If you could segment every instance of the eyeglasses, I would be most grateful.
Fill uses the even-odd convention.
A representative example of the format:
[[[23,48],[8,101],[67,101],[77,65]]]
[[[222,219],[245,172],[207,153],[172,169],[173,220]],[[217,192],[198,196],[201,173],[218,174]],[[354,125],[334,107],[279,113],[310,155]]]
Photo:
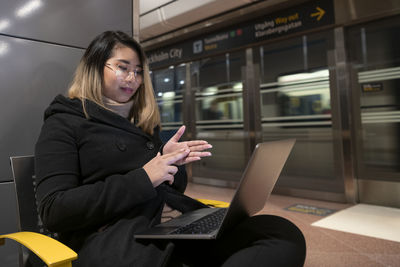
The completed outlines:
[[[117,69],[112,68],[112,66],[110,63],[106,63],[105,66],[112,70],[118,78],[125,80],[132,77],[133,76],[135,80],[136,81],[141,80],[143,77],[143,70],[135,70],[129,71],[127,67],[123,65],[117,64],[116,67]]]

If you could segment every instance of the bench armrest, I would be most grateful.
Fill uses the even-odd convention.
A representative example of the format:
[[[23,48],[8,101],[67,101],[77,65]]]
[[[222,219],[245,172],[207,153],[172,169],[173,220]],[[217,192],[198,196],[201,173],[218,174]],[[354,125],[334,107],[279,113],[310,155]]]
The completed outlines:
[[[4,238],[12,239],[18,242],[26,247],[36,254],[40,258],[49,266],[65,267],[72,266],[71,261],[77,259],[77,253],[76,253],[68,247],[56,240],[45,235],[33,232],[19,232],[15,233],[0,235],[0,245],[3,245],[5,242]]]

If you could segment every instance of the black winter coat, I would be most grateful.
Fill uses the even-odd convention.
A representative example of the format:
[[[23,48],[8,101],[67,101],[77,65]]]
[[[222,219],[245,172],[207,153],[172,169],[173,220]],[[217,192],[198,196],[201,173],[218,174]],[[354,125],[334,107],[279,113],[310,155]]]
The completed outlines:
[[[155,189],[142,167],[157,154],[162,144],[159,137],[159,130],[155,129],[154,135],[150,136],[124,118],[89,101],[85,102],[89,119],[84,116],[81,101],[77,99],[69,99],[59,94],[45,112],[44,123],[35,149],[37,198],[39,202],[39,212],[44,224],[50,231],[59,233],[60,240],[78,252],[78,260],[73,262],[75,266],[161,266],[165,264],[173,248],[172,244],[167,242],[163,243],[141,242],[133,238],[134,233],[160,222],[163,207],[166,202],[173,207],[182,202],[170,196],[184,191],[187,181],[185,172],[181,170],[176,174],[173,186],[163,184]],[[185,210],[197,208],[196,204]]]

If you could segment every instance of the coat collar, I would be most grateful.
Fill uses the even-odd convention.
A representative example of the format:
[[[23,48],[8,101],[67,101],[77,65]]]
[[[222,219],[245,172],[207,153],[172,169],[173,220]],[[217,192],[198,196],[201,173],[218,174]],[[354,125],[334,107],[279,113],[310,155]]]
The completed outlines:
[[[111,111],[104,108],[89,100],[86,100],[85,104],[87,112],[89,116],[88,120],[97,122],[109,125],[132,133],[138,135],[140,135],[150,140],[154,139],[152,136],[144,132],[143,130],[136,126],[127,119]],[[73,113],[80,116],[85,117],[82,106],[81,100],[76,98],[72,99],[66,97],[62,95],[58,95],[54,100],[49,109],[53,109],[52,114],[57,113],[61,110],[66,113]],[[61,104],[63,107],[58,106]],[[48,111],[45,112],[48,113]]]

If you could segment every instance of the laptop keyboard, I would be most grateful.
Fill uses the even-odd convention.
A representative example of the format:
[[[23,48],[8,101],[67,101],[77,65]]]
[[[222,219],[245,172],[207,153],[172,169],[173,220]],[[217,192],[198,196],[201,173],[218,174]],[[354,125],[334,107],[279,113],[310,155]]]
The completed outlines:
[[[179,228],[170,233],[173,234],[207,234],[212,232],[217,229],[220,225],[222,221],[227,210],[228,209],[218,209],[217,211],[197,220],[185,226]]]

